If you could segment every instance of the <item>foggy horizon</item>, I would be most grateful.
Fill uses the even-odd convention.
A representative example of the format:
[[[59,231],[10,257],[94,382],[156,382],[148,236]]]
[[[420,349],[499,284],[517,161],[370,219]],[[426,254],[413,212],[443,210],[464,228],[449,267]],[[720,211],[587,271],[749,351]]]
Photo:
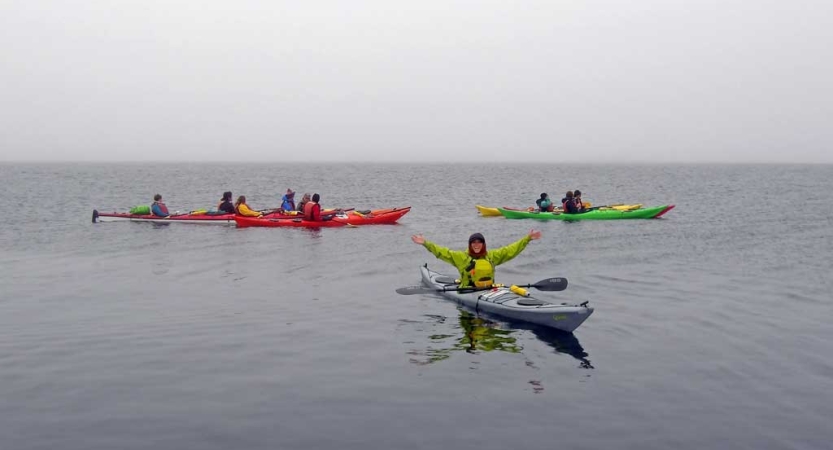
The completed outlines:
[[[0,5],[0,51],[5,65],[0,74],[0,163],[81,162],[207,162],[276,163],[285,162],[657,164],[832,163],[833,65],[827,48],[833,34],[829,25],[833,4],[819,1],[777,2],[674,2],[651,0],[632,5],[615,2],[383,2],[371,0],[360,4],[233,3],[206,1],[76,4],[39,0]]]

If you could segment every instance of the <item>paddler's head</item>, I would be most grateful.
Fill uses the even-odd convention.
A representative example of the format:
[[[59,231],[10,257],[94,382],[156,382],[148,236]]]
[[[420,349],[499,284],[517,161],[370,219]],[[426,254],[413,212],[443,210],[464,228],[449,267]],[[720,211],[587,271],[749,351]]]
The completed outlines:
[[[473,233],[469,238],[468,243],[468,252],[470,256],[478,258],[485,256],[486,252],[487,252],[486,248],[485,239],[481,233]]]
[[[320,200],[320,195],[318,193],[314,193],[312,197],[312,201],[316,203],[318,203]]]

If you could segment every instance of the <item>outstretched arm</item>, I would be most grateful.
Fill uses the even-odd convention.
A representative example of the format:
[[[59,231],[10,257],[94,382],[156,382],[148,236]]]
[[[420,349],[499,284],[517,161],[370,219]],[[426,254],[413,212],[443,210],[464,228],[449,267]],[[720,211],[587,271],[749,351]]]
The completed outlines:
[[[531,240],[536,240],[541,238],[541,232],[536,230],[531,230],[528,234],[516,242],[489,252],[492,263],[496,266],[509,261],[519,254],[524,250]]]
[[[453,250],[435,244],[425,239],[422,234],[412,235],[411,239],[415,243],[424,246],[427,250],[441,260],[453,265],[458,268],[461,264],[465,265],[465,263],[468,258],[466,252]]]

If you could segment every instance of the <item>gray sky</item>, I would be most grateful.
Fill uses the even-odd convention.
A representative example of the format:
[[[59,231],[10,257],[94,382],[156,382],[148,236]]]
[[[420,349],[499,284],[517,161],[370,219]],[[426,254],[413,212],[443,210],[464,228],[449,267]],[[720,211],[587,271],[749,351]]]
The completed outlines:
[[[188,0],[86,1],[0,0],[0,161],[139,161],[162,160],[207,161],[383,161],[702,162],[833,162],[833,51],[833,1],[785,0],[495,1],[238,1]]]

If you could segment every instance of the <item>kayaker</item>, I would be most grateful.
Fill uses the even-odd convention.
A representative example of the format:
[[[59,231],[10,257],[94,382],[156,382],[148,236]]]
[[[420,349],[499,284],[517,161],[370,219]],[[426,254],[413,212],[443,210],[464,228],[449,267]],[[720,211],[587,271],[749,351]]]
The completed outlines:
[[[575,191],[574,189],[574,200],[573,200],[577,210],[577,212],[584,212],[585,208],[581,199],[582,194],[580,190],[576,189]]]
[[[282,200],[281,208],[284,211],[295,211],[296,207],[294,199],[295,192],[288,188],[286,192],[283,196],[281,200]]]
[[[151,212],[154,216],[161,217],[166,217],[171,216],[165,204],[162,200],[162,196],[159,194],[154,195],[154,201],[151,206]]]
[[[322,216],[321,212],[320,201],[320,195],[316,192],[309,201],[305,203],[304,208],[304,219],[310,221],[327,221],[332,219],[335,213],[329,213]]]
[[[314,193],[310,201],[305,203],[304,208],[304,219],[310,221],[322,221],[321,213],[321,209],[319,203],[320,199],[320,195],[318,193]]]
[[[232,191],[225,191],[217,207],[217,211],[229,214],[235,214],[235,207],[232,201]]]
[[[487,250],[485,240],[481,233],[474,233],[469,237],[467,250],[463,251],[451,250],[426,240],[422,234],[413,235],[411,238],[413,242],[424,247],[439,259],[455,266],[458,270],[460,275],[460,287],[491,287],[494,283],[494,267],[509,261],[523,251],[531,240],[538,240],[541,236],[541,232],[536,230],[530,230],[528,234],[516,242],[494,250]]]
[[[253,217],[262,217],[262,213],[250,209],[246,202],[246,197],[241,195],[238,199],[234,206],[235,212],[240,215],[244,216]]]
[[[304,209],[306,204],[311,200],[311,197],[309,193],[304,193],[301,200],[298,204],[297,207],[297,211],[303,213],[305,209]]]
[[[546,193],[540,194],[540,198],[536,200],[536,204],[538,207],[539,211],[544,212],[546,211],[549,212],[553,211],[554,208],[551,200]]]
[[[562,208],[564,213],[573,214],[579,212],[574,201],[574,195],[573,191],[567,191],[565,196],[562,200]]]

